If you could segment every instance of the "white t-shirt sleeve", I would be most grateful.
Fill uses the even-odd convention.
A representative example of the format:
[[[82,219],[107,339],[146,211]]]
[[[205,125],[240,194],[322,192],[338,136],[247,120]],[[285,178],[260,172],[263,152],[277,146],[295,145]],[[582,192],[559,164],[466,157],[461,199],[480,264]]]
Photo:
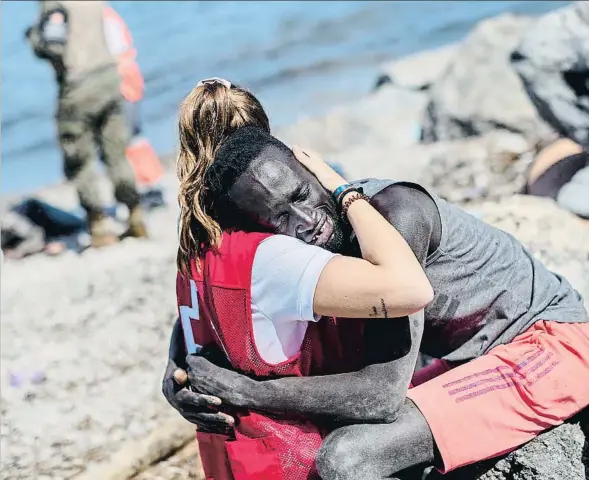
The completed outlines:
[[[320,276],[325,266],[336,254],[315,246],[309,245],[295,238],[282,235],[274,235],[264,240],[258,247],[255,256],[252,274],[252,301],[263,314],[275,324],[285,322],[302,321],[306,322],[318,320],[313,311],[313,301],[316,287]]]

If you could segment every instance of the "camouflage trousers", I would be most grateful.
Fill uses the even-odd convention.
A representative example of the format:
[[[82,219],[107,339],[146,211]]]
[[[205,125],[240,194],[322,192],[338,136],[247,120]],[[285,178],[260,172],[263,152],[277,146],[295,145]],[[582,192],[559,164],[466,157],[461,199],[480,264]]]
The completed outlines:
[[[65,177],[76,186],[81,204],[91,218],[101,215],[103,211],[95,162],[97,154],[106,167],[107,173],[113,185],[116,200],[131,209],[139,205],[139,197],[132,168],[125,156],[125,149],[129,140],[130,132],[125,116],[123,100],[119,90],[119,79],[115,72],[102,72],[93,75],[77,86],[62,89],[59,100],[57,116],[58,135],[63,155]]]

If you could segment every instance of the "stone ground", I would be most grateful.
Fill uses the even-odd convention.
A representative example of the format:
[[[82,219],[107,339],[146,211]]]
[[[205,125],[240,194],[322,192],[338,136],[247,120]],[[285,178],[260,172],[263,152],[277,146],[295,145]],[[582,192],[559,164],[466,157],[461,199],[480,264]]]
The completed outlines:
[[[175,213],[171,209],[153,214],[149,224],[153,239],[149,241],[127,240],[107,250],[86,252],[79,256],[72,254],[51,258],[40,255],[16,263],[6,262],[2,267],[1,336],[1,435],[2,479],[27,478],[70,478],[94,462],[106,459],[127,441],[143,437],[159,423],[176,414],[167,404],[161,394],[160,378],[167,358],[167,341],[175,316]]]
[[[172,456],[138,475],[132,478],[134,480],[205,480],[198,456],[198,447],[196,441],[192,441],[182,449]]]

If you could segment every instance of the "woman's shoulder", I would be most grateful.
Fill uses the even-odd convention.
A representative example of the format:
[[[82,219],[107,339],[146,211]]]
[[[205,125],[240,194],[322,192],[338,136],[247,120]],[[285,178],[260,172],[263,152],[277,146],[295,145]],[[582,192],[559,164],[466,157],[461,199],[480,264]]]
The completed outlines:
[[[310,255],[318,251],[325,251],[322,248],[308,244],[297,238],[281,234],[266,234],[265,238],[260,237],[260,242],[258,246],[258,252],[262,251],[263,253],[272,254],[287,254],[296,258],[297,255],[307,256],[303,253],[306,252]]]
[[[320,276],[327,263],[334,257],[333,253],[319,247],[307,244],[296,238],[284,235],[270,235],[258,245],[253,264],[251,282],[252,302],[265,316],[275,322],[316,321],[313,312],[313,300],[316,287]]]

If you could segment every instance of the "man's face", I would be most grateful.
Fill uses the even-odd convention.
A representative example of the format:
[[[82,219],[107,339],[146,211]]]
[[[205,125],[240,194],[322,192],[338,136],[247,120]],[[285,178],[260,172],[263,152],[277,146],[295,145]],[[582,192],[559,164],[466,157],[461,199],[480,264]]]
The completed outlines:
[[[298,238],[306,243],[316,245],[334,252],[340,252],[346,247],[349,228],[337,213],[335,203],[330,195],[312,174],[299,163],[292,153],[287,154],[272,145],[266,148],[241,176],[229,191],[229,196],[233,202],[248,219],[273,232]]]

